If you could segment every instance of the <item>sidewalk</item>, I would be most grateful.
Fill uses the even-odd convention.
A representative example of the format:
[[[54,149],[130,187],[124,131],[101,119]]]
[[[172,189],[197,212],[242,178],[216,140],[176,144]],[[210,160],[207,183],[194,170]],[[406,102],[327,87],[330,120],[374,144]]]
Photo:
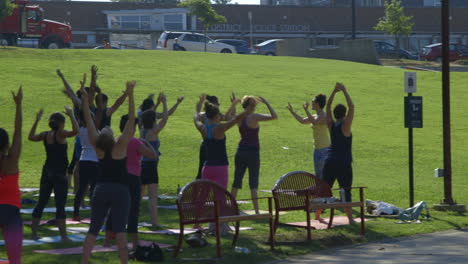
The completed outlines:
[[[301,263],[338,264],[422,264],[463,264],[468,264],[468,229],[446,231],[392,239],[360,245],[350,246],[322,251],[299,257],[294,257],[283,260],[270,262],[267,264],[297,264]]]

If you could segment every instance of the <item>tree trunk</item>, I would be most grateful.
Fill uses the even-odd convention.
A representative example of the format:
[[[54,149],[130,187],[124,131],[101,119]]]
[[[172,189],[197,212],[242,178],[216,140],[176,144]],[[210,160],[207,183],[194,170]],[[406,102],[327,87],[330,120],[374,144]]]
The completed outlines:
[[[204,52],[207,52],[207,33],[208,29],[205,25],[205,30],[204,34],[205,32],[204,36],[205,34]]]
[[[398,61],[400,58],[400,35],[396,34],[395,37],[396,42],[395,45],[395,56]]]

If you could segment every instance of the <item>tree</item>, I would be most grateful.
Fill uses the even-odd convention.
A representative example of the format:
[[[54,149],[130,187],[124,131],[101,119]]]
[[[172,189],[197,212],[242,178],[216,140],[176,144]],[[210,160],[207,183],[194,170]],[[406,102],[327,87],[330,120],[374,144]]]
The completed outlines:
[[[135,3],[151,3],[167,5],[174,5],[180,2],[181,1],[175,0],[110,0],[113,2],[118,2]],[[66,1],[68,0],[64,0]]]
[[[231,3],[231,0],[214,0],[214,3],[217,4],[222,5],[226,5]]]
[[[11,3],[10,0],[0,0],[0,21],[4,18],[10,15],[15,7],[15,4]]]
[[[207,33],[209,28],[215,24],[221,23],[225,23],[226,19],[224,16],[217,14],[215,10],[212,7],[210,0],[188,0],[178,4],[179,7],[188,8],[191,16],[195,16],[204,24],[205,46],[205,53],[207,50]]]
[[[374,28],[376,30],[383,31],[395,36],[396,45],[395,46],[395,50],[397,58],[399,58],[400,48],[400,40],[401,36],[411,34],[414,23],[409,21],[414,17],[410,16],[406,16],[404,13],[404,9],[400,0],[389,0],[384,3],[385,13],[385,17],[379,19],[379,21]]]

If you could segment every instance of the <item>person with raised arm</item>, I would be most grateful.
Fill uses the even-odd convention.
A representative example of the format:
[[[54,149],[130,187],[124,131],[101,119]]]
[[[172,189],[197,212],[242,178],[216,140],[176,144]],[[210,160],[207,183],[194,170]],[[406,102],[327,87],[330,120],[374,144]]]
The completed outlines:
[[[316,114],[312,115],[309,110],[309,102],[304,103],[303,107],[306,113],[307,117],[302,117],[297,114],[293,109],[293,108],[289,102],[287,108],[299,123],[304,124],[310,124],[313,130],[314,146],[313,158],[314,164],[315,175],[323,180],[323,166],[324,166],[326,157],[327,157],[330,144],[330,138],[327,121],[327,114],[323,109],[326,103],[326,96],[322,94],[318,94],[312,102],[312,109],[316,111]]]
[[[258,99],[252,96],[244,96],[241,102],[242,107],[250,112],[239,124],[239,132],[241,137],[235,157],[235,166],[234,181],[232,185],[232,189],[231,193],[236,199],[237,195],[238,189],[242,188],[242,180],[248,167],[249,173],[249,185],[252,199],[255,211],[258,215],[259,211],[257,191],[259,183],[260,161],[260,154],[259,150],[260,146],[259,141],[259,122],[274,120],[278,118],[276,113],[267,100],[262,97],[258,97]],[[271,114],[263,114],[255,113],[256,107],[259,101],[265,104]]]
[[[99,163],[102,172],[99,174],[91,203],[92,203],[90,227],[84,243],[83,250],[82,264],[88,263],[99,232],[110,209],[112,216],[112,229],[116,234],[118,252],[120,263],[124,264],[128,263],[127,235],[126,230],[130,205],[130,197],[128,185],[128,173],[126,165],[127,153],[127,148],[134,132],[135,120],[135,109],[133,91],[136,84],[134,81],[128,81],[126,85],[126,91],[128,98],[129,106],[128,115],[129,117],[122,134],[116,141],[111,127],[107,127],[98,132],[91,115],[87,100],[83,100],[83,111],[88,130],[88,136],[91,144],[95,148]],[[83,80],[81,90],[83,95],[87,93],[84,87],[85,80]]]
[[[16,94],[12,92],[13,97],[16,107],[16,114],[15,118],[13,139],[11,146],[10,143],[8,133],[5,129],[0,128],[0,228],[2,229],[9,262],[11,264],[21,264],[21,254],[23,238],[23,225],[20,213],[21,202],[19,186],[18,182],[19,178],[19,161],[22,145],[22,107],[23,93],[21,85]]]
[[[331,137],[331,146],[323,170],[323,178],[329,185],[332,188],[336,179],[338,181],[340,188],[343,188],[345,192],[345,202],[351,202],[351,190],[353,178],[352,161],[352,135],[351,128],[354,117],[354,104],[345,86],[341,83],[336,83],[335,88],[332,93],[327,104],[327,113],[331,113],[331,108],[335,95],[341,91],[344,95],[347,103],[348,109],[342,104],[337,104],[333,110],[333,117],[330,115],[327,116],[327,121]],[[350,224],[355,222],[352,217],[351,210],[350,208],[345,208],[345,212],[348,218]]]
[[[220,106],[220,104],[217,97],[213,95],[202,94],[199,101],[196,105],[196,112],[198,113],[200,122],[204,123],[207,122],[206,112],[201,112],[203,105],[205,101],[210,103],[218,107]],[[206,160],[206,143],[205,138],[202,137],[202,140],[200,145],[199,154],[199,165],[197,174],[196,179],[201,179],[202,175],[202,169]],[[227,121],[231,119],[235,114],[235,107],[236,103],[234,102],[235,98],[235,94],[233,92],[230,99],[231,101],[231,105],[225,115],[221,115],[221,121]]]
[[[81,104],[78,115],[78,119],[80,127],[79,130],[79,138],[81,146],[81,152],[79,160],[79,185],[75,195],[74,204],[73,221],[80,221],[80,206],[83,202],[84,196],[89,185],[89,195],[91,200],[95,185],[96,180],[100,173],[100,168],[95,149],[90,140],[88,131],[89,129],[89,123],[86,122],[84,116],[84,111],[83,106],[86,101],[86,105],[91,112],[90,103],[91,100],[80,100]],[[83,98],[89,98],[88,89],[85,88],[83,83],[80,91]],[[86,82],[86,75],[84,75],[82,82]]]
[[[141,190],[142,186],[141,181],[141,158],[143,157],[151,159],[157,159],[157,155],[149,142],[143,139],[138,139],[132,136],[127,148],[127,160],[126,164],[129,177],[129,189],[131,200],[129,217],[128,219],[127,232],[131,240],[134,251],[138,245],[138,224],[141,196]],[[114,236],[115,234],[112,230],[112,212],[108,217],[106,225],[106,238],[104,244],[106,246],[110,246],[110,241]],[[128,115],[121,116],[120,125],[120,132],[122,133],[128,120]]]
[[[155,226],[159,225],[158,220],[157,206],[158,202],[158,194],[159,176],[158,172],[159,156],[162,154],[159,152],[160,144],[159,135],[165,126],[169,117],[167,107],[166,96],[163,94],[159,97],[163,105],[163,114],[161,119],[157,123],[156,111],[149,109],[143,112],[141,116],[141,121],[142,127],[140,133],[141,139],[148,141],[158,156],[155,158],[151,158],[143,157],[141,166],[142,194],[143,196],[146,187],[149,198],[148,206],[152,225]]]
[[[35,121],[30,131],[28,139],[34,142],[42,141],[46,151],[46,160],[42,170],[42,174],[40,182],[40,187],[39,200],[35,207],[32,215],[31,236],[33,240],[38,240],[37,232],[43,211],[49,200],[52,190],[55,194],[56,216],[56,221],[62,241],[69,242],[67,234],[65,221],[66,217],[65,208],[68,191],[68,181],[66,172],[68,164],[67,149],[67,138],[77,135],[79,130],[78,123],[71,108],[65,105],[65,112],[72,122],[72,131],[65,130],[65,117],[62,113],[58,112],[53,113],[48,120],[49,124],[50,130],[36,134],[36,130],[43,113],[42,109],[37,113]]]
[[[163,93],[160,93],[157,101],[155,105],[154,98],[154,94],[150,94],[146,99],[144,99],[138,110],[137,115],[139,121],[138,125],[140,129],[142,125],[141,122],[141,116],[144,111],[148,110],[152,110],[156,112],[156,119],[160,119],[164,117],[162,112],[157,112],[156,111],[157,107],[160,105],[161,101],[161,94]],[[169,118],[172,114],[174,114],[181,102],[184,100],[185,96],[181,96],[179,98],[178,96],[176,103],[168,110],[168,114]]]

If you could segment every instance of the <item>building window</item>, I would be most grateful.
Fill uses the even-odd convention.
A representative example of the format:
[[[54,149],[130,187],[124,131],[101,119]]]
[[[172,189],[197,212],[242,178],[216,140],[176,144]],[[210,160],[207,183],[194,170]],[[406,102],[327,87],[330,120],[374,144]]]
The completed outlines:
[[[87,34],[87,43],[90,44],[96,44],[96,35],[94,34]]]
[[[183,25],[184,23],[183,18],[184,18],[182,14],[171,14],[169,15],[164,15],[164,29],[167,30],[182,30],[184,29]]]
[[[130,15],[126,16],[111,16],[110,18],[111,28],[116,29],[140,30],[146,30],[150,29],[150,16],[141,16]]]

